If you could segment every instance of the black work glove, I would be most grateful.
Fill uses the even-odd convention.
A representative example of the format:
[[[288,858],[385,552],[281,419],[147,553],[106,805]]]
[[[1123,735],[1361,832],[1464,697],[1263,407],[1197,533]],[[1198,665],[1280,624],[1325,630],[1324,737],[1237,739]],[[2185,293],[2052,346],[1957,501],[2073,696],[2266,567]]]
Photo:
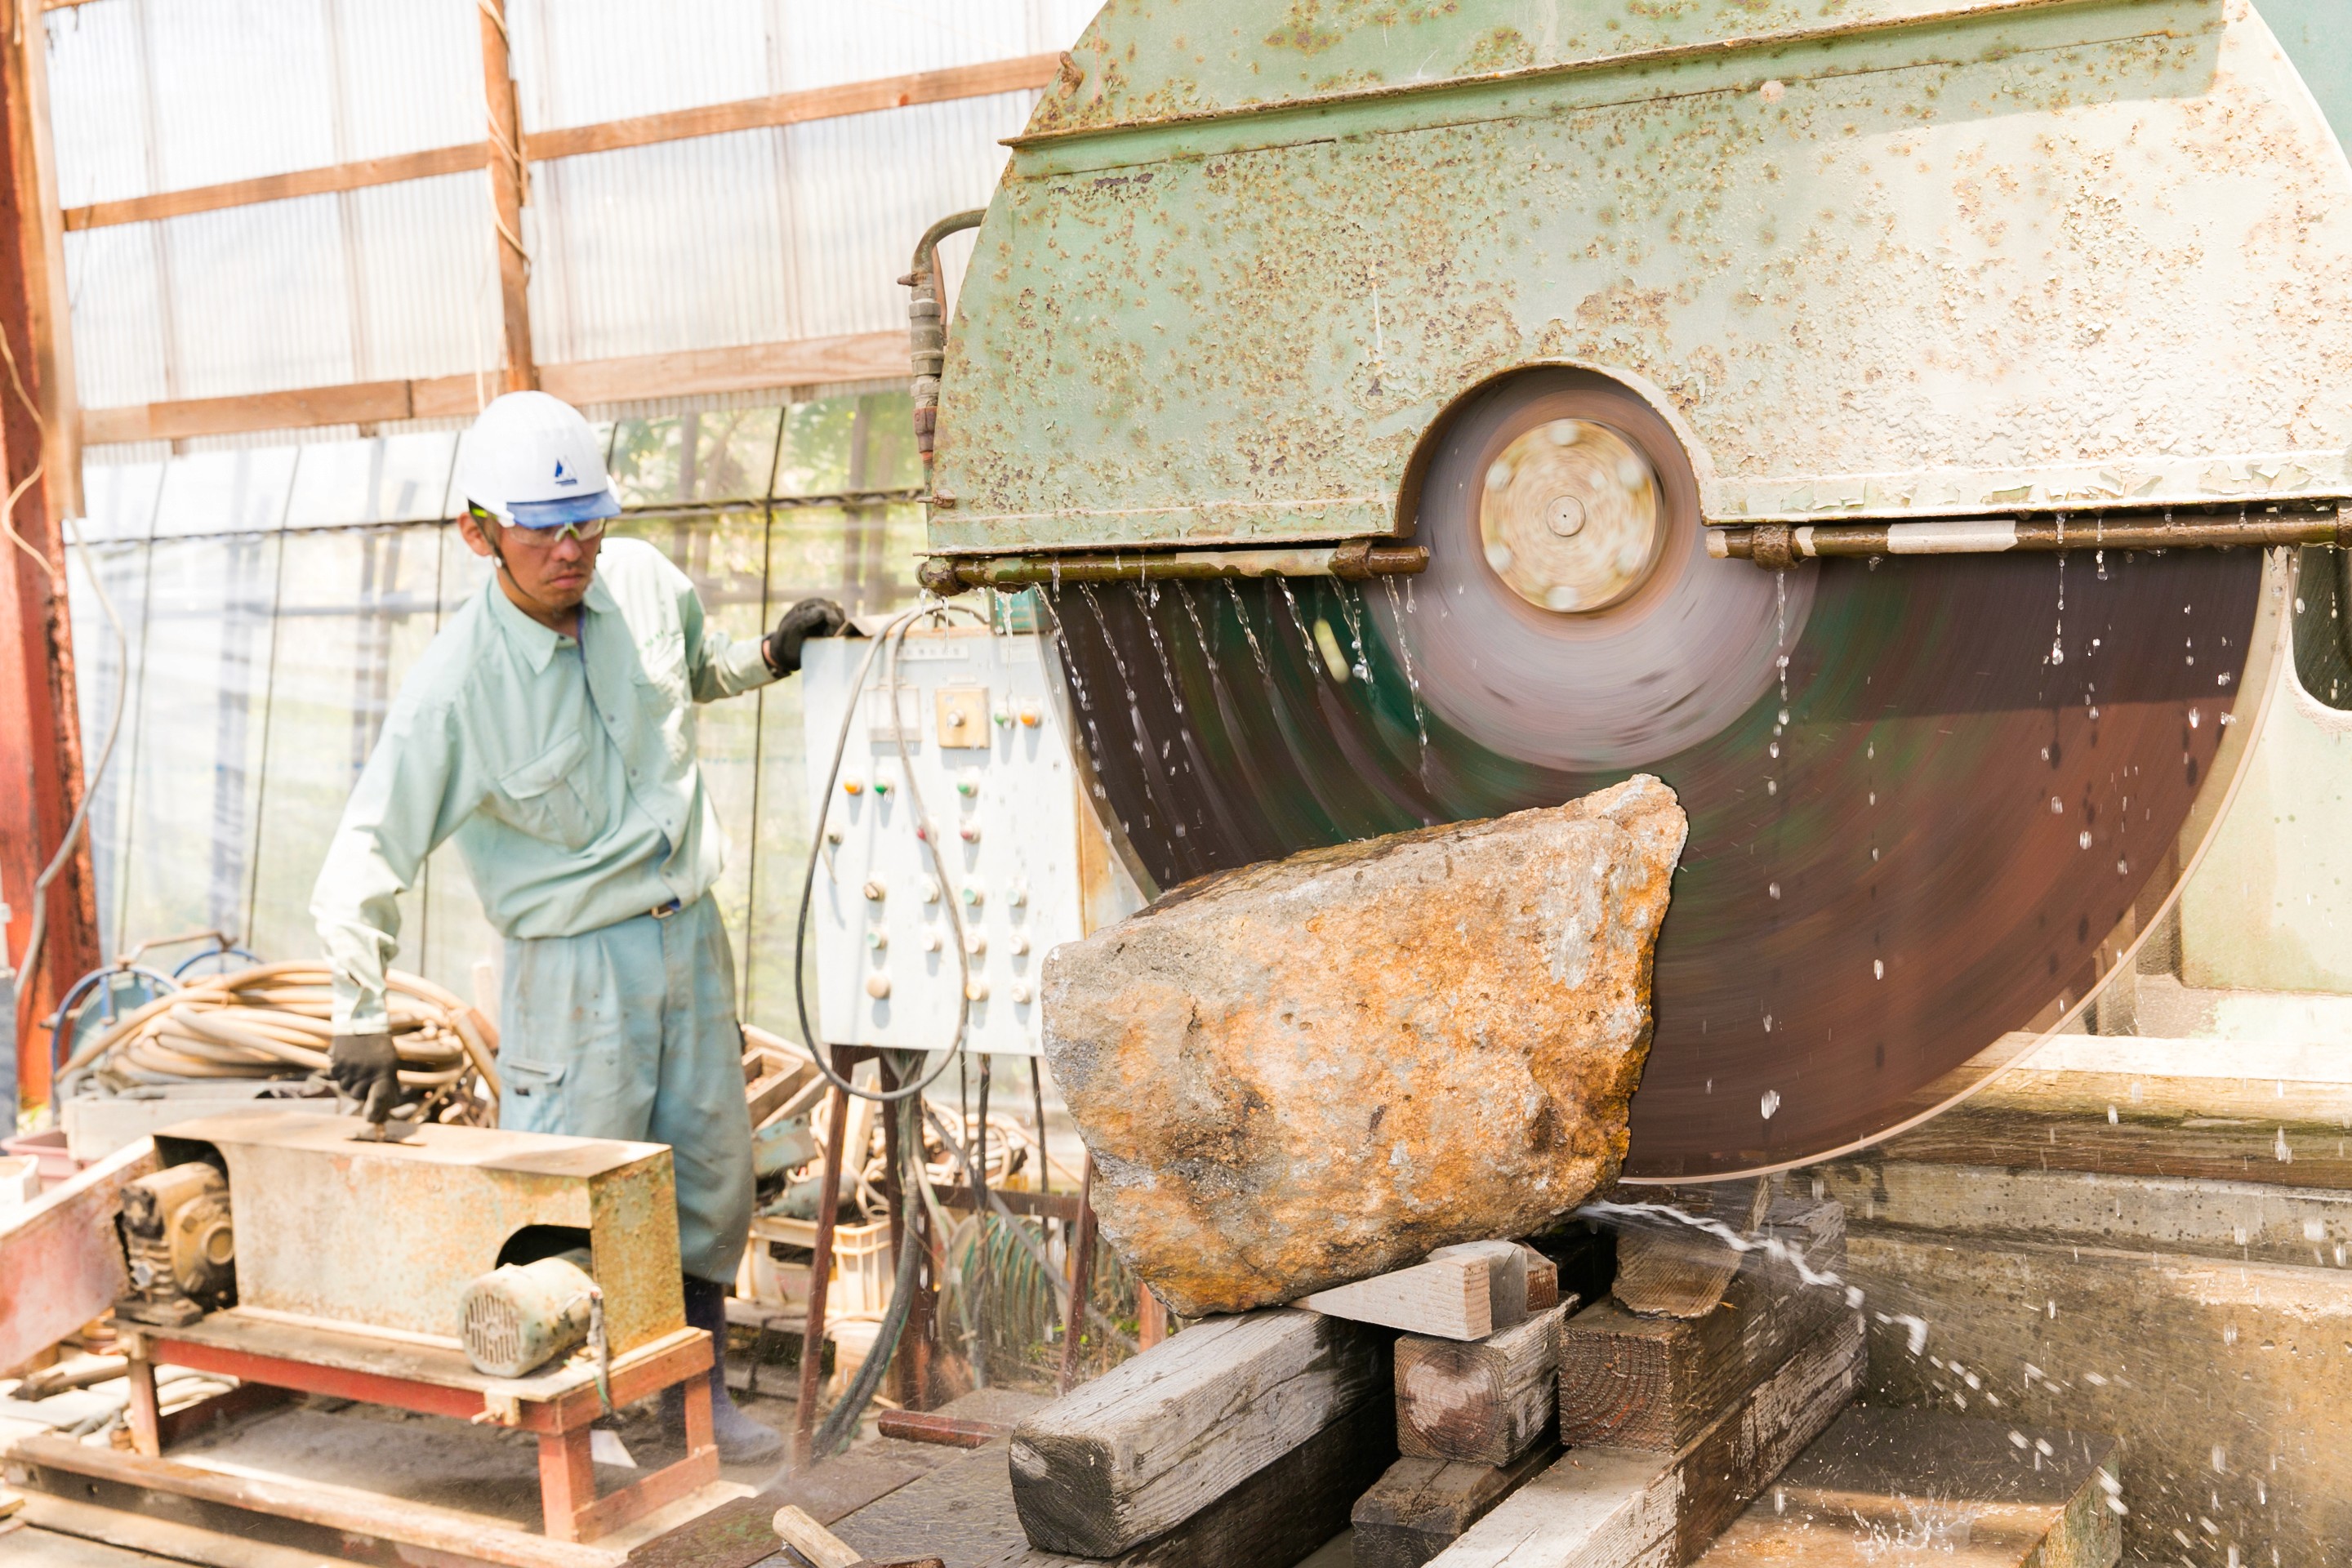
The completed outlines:
[[[762,657],[771,673],[780,678],[798,671],[801,665],[803,643],[811,637],[840,636],[849,624],[845,612],[835,601],[813,596],[798,602],[784,612],[773,632],[761,641]]]
[[[330,1047],[328,1075],[336,1087],[348,1096],[362,1102],[362,1114],[371,1124],[381,1125],[387,1121],[399,1091],[397,1050],[389,1033],[333,1036]]]

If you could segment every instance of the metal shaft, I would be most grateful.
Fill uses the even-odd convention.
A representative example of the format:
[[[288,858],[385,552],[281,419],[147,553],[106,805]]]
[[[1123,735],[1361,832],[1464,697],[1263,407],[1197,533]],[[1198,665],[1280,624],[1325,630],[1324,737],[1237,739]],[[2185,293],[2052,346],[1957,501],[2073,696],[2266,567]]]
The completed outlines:
[[[2088,549],[2148,550],[2352,543],[2352,506],[2335,510],[2179,521],[2133,514],[2125,517],[1990,519],[1894,523],[1768,524],[1708,529],[1707,553],[1717,558],[1749,559],[1769,569],[1786,569],[1803,560],[1826,557],[2053,552]]]
[[[1038,554],[982,558],[931,557],[923,563],[918,574],[924,587],[946,596],[972,587],[1226,578],[1328,576],[1351,580],[1418,574],[1427,566],[1431,555],[1426,546],[1357,540],[1339,543],[1280,548],[1135,553]]]

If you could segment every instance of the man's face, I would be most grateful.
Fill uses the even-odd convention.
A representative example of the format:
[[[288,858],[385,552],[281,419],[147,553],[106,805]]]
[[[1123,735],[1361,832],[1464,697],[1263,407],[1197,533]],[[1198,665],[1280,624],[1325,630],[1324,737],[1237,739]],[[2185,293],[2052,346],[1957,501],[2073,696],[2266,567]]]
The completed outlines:
[[[530,600],[557,613],[572,610],[583,602],[593,577],[602,538],[584,540],[570,528],[537,530],[485,521],[469,510],[461,520],[461,532],[477,555],[492,556],[492,535],[516,586]]]

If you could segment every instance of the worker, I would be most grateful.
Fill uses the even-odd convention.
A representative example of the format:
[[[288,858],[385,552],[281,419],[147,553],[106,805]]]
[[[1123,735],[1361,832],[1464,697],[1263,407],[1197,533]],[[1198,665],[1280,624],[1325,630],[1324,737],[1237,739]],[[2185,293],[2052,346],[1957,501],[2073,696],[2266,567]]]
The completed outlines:
[[[723,867],[725,838],[697,760],[695,704],[761,688],[799,669],[804,638],[844,632],[845,613],[829,600],[803,599],[760,641],[740,644],[709,624],[690,581],[650,543],[604,536],[619,510],[596,436],[574,407],[535,390],[499,396],[464,437],[458,464],[465,543],[494,564],[493,579],[438,631],[400,689],[330,845],[310,906],[335,977],[330,1077],[381,1123],[399,1093],[384,981],[401,929],[398,905],[437,846],[454,837],[490,921],[504,936],[499,1124],[510,1130],[666,1142],[672,1150],[687,1321],[713,1336],[712,1421],[721,1461],[757,1464],[782,1454],[782,1437],[733,1406],[724,1377],[725,1296],[747,1242],[754,1183],[730,947],[711,889]],[[683,1391],[671,1389],[665,1415],[682,1432]]]

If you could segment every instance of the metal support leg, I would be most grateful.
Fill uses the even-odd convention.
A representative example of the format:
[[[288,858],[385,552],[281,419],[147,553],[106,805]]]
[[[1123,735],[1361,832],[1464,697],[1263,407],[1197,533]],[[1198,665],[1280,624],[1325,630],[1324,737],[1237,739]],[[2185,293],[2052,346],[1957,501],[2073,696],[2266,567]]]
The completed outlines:
[[[1056,1393],[1066,1393],[1078,1379],[1080,1346],[1087,1326],[1095,1244],[1095,1217],[1090,1200],[1094,1167],[1090,1153],[1083,1168],[1076,1235],[1072,1240],[1073,1273],[1061,1363]]]
[[[844,1163],[849,1098],[836,1089],[825,1140],[813,1256],[808,1281],[793,1457],[795,1470],[809,1464],[818,1400],[822,1385],[822,1352],[824,1340],[824,1320],[841,1173]],[[843,1066],[847,1052],[834,1052],[835,1071],[847,1082],[856,1065]]]

